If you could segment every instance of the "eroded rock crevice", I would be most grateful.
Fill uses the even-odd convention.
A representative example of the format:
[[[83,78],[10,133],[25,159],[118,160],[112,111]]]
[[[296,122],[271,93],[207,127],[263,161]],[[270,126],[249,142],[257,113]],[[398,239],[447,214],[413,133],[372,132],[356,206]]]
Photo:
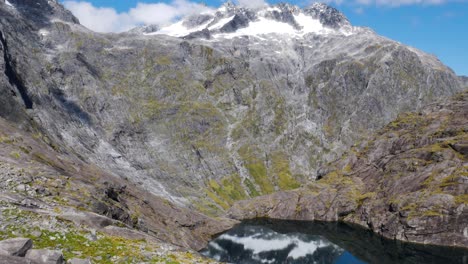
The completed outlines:
[[[26,109],[32,109],[33,105],[32,99],[29,95],[26,87],[21,78],[16,71],[12,62],[11,54],[10,56],[9,52],[8,45],[3,32],[0,31],[0,42],[2,46],[4,62],[5,74],[11,86],[16,88],[20,95]],[[15,95],[17,94],[14,92],[12,93]]]

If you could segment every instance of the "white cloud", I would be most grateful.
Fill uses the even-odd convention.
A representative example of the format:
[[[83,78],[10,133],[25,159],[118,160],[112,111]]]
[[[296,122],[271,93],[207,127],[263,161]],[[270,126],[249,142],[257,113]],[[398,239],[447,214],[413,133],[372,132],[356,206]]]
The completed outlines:
[[[201,4],[184,0],[174,0],[171,4],[161,3],[148,4],[144,3],[138,3],[136,7],[131,9],[129,12],[130,16],[140,23],[149,24],[162,24],[170,22],[179,17],[194,14],[200,13],[206,11],[210,11],[211,8]]]
[[[257,8],[262,7],[268,5],[268,4],[266,1],[262,0],[236,0],[237,4],[240,6],[246,7],[249,8]]]
[[[110,8],[99,8],[95,7],[90,3],[86,2],[66,1],[63,5],[72,12],[79,19],[81,24],[95,31],[100,32],[109,32],[126,30],[132,23],[130,17],[126,14],[118,14],[114,9]]]
[[[114,8],[108,8],[94,7],[91,3],[83,1],[65,1],[64,6],[68,9],[80,20],[81,24],[92,30],[99,32],[120,32],[125,31],[142,24],[158,24],[160,25],[172,22],[178,18],[183,16],[211,10],[209,7],[198,3],[190,2],[186,0],[176,0],[171,3],[156,3],[150,4],[142,3],[138,3],[136,7],[132,8],[127,12],[119,13]]]

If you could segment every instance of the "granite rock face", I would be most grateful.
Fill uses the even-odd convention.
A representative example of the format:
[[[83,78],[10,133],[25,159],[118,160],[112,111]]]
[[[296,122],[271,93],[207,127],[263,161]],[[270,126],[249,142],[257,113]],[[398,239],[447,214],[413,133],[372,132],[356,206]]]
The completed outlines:
[[[456,146],[464,146],[468,140],[468,90],[450,99],[431,104],[420,111],[403,114],[380,130],[370,139],[357,144],[336,161],[329,164],[321,179],[297,190],[278,193],[236,203],[228,214],[235,219],[245,219],[263,217],[296,220],[316,220],[335,221],[340,220],[358,224],[389,238],[421,243],[468,247],[468,215],[468,156],[464,149]]]

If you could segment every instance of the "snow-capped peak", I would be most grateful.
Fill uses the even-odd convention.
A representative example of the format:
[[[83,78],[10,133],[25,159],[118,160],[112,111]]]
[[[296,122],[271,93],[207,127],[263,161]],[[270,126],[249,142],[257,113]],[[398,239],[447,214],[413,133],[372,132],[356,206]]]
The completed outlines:
[[[337,10],[325,4],[319,3],[315,3],[310,6],[303,9],[287,3],[282,3],[274,5],[268,5],[257,8],[250,8],[234,5],[229,1],[215,11],[186,17],[175,23],[161,28],[157,31],[143,34],[150,35],[154,35],[161,34],[191,39],[192,38],[216,39],[219,38],[232,38],[242,36],[261,36],[269,34],[282,34],[300,37],[310,33],[315,34],[338,34],[349,35],[353,33],[354,29],[344,15]]]

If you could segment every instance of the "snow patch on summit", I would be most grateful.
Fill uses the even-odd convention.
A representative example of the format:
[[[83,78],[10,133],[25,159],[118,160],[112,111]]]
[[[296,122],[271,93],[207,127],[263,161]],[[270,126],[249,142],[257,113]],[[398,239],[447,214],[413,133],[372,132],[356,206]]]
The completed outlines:
[[[321,32],[326,31],[326,30],[319,20],[313,18],[304,14],[301,13],[297,15],[294,15],[294,18],[301,27],[302,25],[303,30],[301,31],[305,34],[308,33]]]
[[[244,36],[251,36],[260,37],[267,34],[286,35],[290,37],[302,37],[309,33],[323,35],[328,34],[351,35],[355,31],[353,26],[343,26],[340,28],[334,28],[324,25],[320,19],[301,9],[292,6],[287,9],[280,5],[278,6],[268,6],[262,9],[255,11],[231,6],[222,6],[215,12],[211,18],[199,25],[194,27],[187,27],[185,21],[190,21],[190,18],[186,18],[176,23],[162,28],[158,31],[149,33],[143,33],[146,35],[167,35],[177,37],[183,37],[195,32],[206,30],[210,30],[210,36],[215,40],[219,38],[228,39]],[[219,30],[229,23],[233,23],[234,27],[234,32],[222,32]],[[321,11],[325,10],[326,6],[317,6]],[[238,19],[244,19],[240,24],[235,15],[239,15]]]
[[[160,34],[172,36],[177,37],[182,37],[194,32],[202,30],[209,24],[209,22],[205,23],[204,24],[190,29],[183,25],[184,21],[182,20],[178,22],[169,26],[165,27],[158,31],[151,33],[143,33],[146,35],[153,35]]]
[[[226,24],[234,18],[234,16],[230,16],[232,17],[224,18],[220,20],[214,24],[208,27],[209,30],[215,30],[220,28]]]
[[[264,18],[261,18],[257,21],[251,22],[248,27],[239,29],[235,32],[227,34],[220,35],[227,38],[231,38],[239,36],[245,36],[247,35],[252,36],[266,34],[274,33],[281,34],[286,34],[295,35],[295,29],[291,25]]]

